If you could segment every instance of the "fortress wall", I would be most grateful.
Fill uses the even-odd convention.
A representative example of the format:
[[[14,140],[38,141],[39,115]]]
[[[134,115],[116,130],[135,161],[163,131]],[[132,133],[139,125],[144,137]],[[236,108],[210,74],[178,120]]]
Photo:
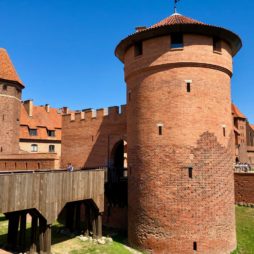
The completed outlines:
[[[62,119],[62,155],[61,166],[64,167],[70,162],[76,168],[86,167],[88,168],[101,166],[102,167],[108,166],[110,158],[110,153],[114,145],[121,139],[126,139],[126,104],[120,107],[111,107],[103,109],[93,110],[91,109],[64,115]]]

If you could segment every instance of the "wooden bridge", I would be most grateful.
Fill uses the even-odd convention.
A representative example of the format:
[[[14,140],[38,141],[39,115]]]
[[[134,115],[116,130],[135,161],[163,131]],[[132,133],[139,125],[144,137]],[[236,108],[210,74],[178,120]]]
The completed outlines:
[[[41,254],[44,253],[51,253],[51,224],[56,221],[60,213],[65,209],[66,224],[70,229],[76,225],[80,226],[80,214],[81,206],[84,206],[85,226],[84,231],[89,232],[93,232],[93,236],[100,236],[102,229],[101,214],[104,209],[104,170],[83,170],[74,172],[58,171],[1,172],[0,176],[0,213],[4,213],[9,221],[7,241],[9,246],[24,251],[29,248],[31,253],[37,252]],[[30,246],[26,246],[26,226],[27,214],[30,214],[32,221]]]

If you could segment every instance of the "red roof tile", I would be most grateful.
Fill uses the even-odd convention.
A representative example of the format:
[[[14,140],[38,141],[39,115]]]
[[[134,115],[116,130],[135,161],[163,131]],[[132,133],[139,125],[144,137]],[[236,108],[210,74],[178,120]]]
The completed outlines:
[[[237,117],[247,119],[245,115],[241,113],[241,112],[236,105],[232,104],[232,112],[235,117]]]
[[[12,62],[6,50],[2,48],[0,48],[0,79],[11,81],[13,81],[18,82],[23,88],[24,86],[18,75]]]
[[[182,15],[177,13],[174,14],[164,19],[156,24],[150,27],[152,28],[164,26],[179,24],[195,24],[206,25],[205,23],[198,21],[188,17]]]
[[[58,113],[58,109],[52,108],[51,107],[49,112],[47,112],[44,106],[33,106],[33,113],[31,117],[28,114],[23,104],[21,106],[21,112],[20,123],[21,127],[20,136],[21,139],[48,139],[52,140],[52,138],[49,138],[47,134],[47,130],[54,130],[56,131],[56,135],[54,139],[59,140],[61,140],[62,117],[62,113]],[[37,129],[38,131],[38,136],[29,136],[28,130],[27,126],[31,129]]]

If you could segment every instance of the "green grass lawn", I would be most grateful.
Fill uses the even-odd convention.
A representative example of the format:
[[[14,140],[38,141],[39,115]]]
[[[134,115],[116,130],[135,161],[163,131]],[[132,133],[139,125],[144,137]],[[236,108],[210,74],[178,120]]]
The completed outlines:
[[[59,229],[61,229],[61,225],[57,224],[52,227],[52,253],[55,254],[115,254],[133,254],[138,253],[134,250],[130,249],[129,250],[125,244],[125,238],[120,235],[114,237],[114,242],[103,245],[87,241],[85,243],[76,237],[71,238],[63,235],[59,233]],[[242,207],[236,206],[237,231],[238,247],[236,251],[231,254],[254,254],[254,208]],[[8,224],[3,215],[0,215],[0,248],[6,241],[6,236]],[[29,235],[29,229],[28,231],[28,237]]]
[[[237,231],[238,247],[236,251],[232,253],[235,254],[254,254],[254,208],[242,207],[237,206],[236,209],[237,227]]]

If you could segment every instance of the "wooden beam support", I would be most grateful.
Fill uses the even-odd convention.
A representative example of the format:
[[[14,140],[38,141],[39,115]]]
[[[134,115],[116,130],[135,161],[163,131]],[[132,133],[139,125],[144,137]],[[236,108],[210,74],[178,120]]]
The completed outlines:
[[[44,250],[46,254],[51,254],[51,225],[47,225],[44,233]]]
[[[8,246],[13,249],[16,250],[17,246],[18,237],[19,219],[19,213],[17,212],[12,212],[14,213],[9,213],[6,215],[9,221],[8,225],[8,229],[7,242]]]
[[[100,238],[102,237],[102,213],[99,213],[97,220],[97,237]]]
[[[23,252],[27,251],[26,250],[26,227],[27,217],[27,213],[26,211],[22,211],[21,213],[20,211],[20,227],[19,238],[19,242],[20,250]]]
[[[36,215],[32,215],[32,219],[31,232],[31,237],[30,241],[31,239],[30,246],[30,254],[36,253],[37,251],[37,235],[38,221],[38,217]]]

